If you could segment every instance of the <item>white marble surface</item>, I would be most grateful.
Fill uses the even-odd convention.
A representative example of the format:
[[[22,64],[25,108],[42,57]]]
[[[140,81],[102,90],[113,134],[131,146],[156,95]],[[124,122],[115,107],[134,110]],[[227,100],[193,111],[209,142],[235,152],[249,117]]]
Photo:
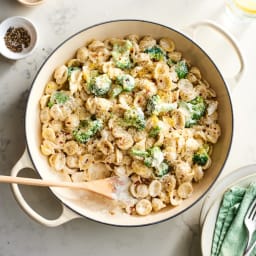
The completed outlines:
[[[15,62],[10,62],[0,57],[0,174],[9,174],[10,170],[22,153],[25,147],[24,120],[26,101],[33,78],[42,63],[51,51],[68,36],[83,28],[96,23],[113,19],[130,18],[152,20],[172,27],[181,28],[190,23],[204,19],[209,19],[219,22],[226,29],[230,29],[237,38],[245,57],[246,70],[236,89],[232,94],[235,118],[235,131],[232,149],[224,170],[223,174],[232,171],[241,166],[256,162],[256,148],[255,143],[256,119],[254,113],[256,109],[256,87],[255,76],[256,54],[255,48],[256,42],[256,23],[244,24],[237,23],[232,25],[223,22],[224,1],[198,0],[167,0],[149,1],[129,0],[124,1],[112,0],[101,1],[75,0],[46,0],[43,5],[29,9],[19,4],[14,0],[0,0],[0,21],[9,16],[20,15],[30,18],[38,27],[40,35],[39,45],[35,53],[29,58]],[[0,185],[0,256],[79,255],[99,256],[104,254],[111,255],[125,255],[200,256],[200,242],[199,215],[202,201],[183,214],[171,220],[152,226],[137,228],[120,228],[103,225],[84,219],[75,220],[56,228],[47,228],[38,224],[29,218],[19,207],[14,198],[8,185]],[[60,209],[57,203],[43,189],[26,189],[31,204],[36,206],[41,213],[49,217],[56,216]],[[224,58],[219,56],[216,60],[221,62],[225,59],[225,63],[228,67],[233,66],[232,55],[229,59],[226,52]],[[223,51],[221,44],[216,43],[220,52]],[[206,45],[211,46],[210,42],[206,41]]]

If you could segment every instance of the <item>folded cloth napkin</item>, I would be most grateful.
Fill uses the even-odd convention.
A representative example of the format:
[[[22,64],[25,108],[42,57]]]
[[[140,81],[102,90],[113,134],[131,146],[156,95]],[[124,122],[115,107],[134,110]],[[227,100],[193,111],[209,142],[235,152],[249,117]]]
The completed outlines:
[[[246,189],[239,187],[234,187],[227,191],[224,195],[218,214],[216,222],[212,247],[211,256],[242,256],[244,252],[246,245],[248,237],[246,228],[244,224],[244,219],[247,211],[250,205],[256,196],[256,183],[251,183]],[[249,255],[252,256],[256,256],[256,249]],[[253,237],[252,241],[256,241],[256,233]]]
[[[245,192],[245,188],[243,187],[239,187],[235,186],[225,192],[219,210],[215,226],[214,234],[213,239],[211,255],[214,256],[218,255],[219,252],[223,241],[228,230],[239,208],[241,202],[243,198]]]

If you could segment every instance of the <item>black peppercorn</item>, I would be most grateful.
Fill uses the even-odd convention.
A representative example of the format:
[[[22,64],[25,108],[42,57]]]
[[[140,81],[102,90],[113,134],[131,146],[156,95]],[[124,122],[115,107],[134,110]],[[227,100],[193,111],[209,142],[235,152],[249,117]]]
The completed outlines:
[[[9,27],[4,37],[5,43],[7,48],[14,52],[21,52],[23,49],[28,47],[31,41],[31,38],[28,32],[25,28],[21,27],[16,27],[18,28],[13,27]]]

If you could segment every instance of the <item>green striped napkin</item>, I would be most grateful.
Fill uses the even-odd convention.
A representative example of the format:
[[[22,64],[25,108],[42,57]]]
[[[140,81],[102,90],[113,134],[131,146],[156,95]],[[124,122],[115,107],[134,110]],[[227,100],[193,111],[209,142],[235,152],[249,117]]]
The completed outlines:
[[[211,256],[241,256],[243,255],[248,237],[246,228],[244,225],[244,219],[247,211],[250,205],[256,196],[256,183],[251,183],[247,188],[236,186],[233,187],[228,190],[224,194],[219,211],[217,217],[214,233],[211,254]],[[254,250],[250,256],[256,256],[256,250]],[[256,240],[256,233],[252,240]]]

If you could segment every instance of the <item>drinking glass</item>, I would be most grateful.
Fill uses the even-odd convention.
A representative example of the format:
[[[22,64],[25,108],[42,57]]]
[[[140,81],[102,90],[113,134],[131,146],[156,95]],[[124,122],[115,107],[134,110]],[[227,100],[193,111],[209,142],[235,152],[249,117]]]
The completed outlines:
[[[245,21],[256,18],[256,0],[225,0],[227,9],[226,7],[228,13],[241,19]]]

